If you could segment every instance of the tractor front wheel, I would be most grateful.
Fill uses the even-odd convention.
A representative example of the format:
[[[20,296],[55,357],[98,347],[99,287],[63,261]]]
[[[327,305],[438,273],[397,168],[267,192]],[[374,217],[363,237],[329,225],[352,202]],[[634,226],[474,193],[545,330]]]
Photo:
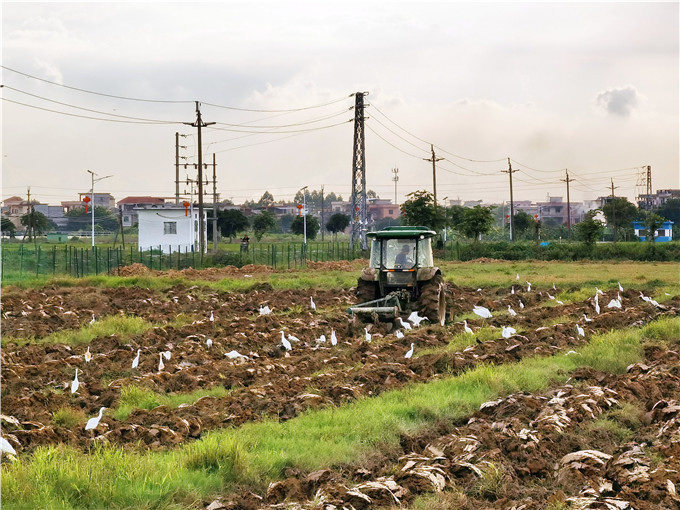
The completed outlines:
[[[421,284],[420,293],[417,304],[421,315],[425,316],[433,324],[437,324],[444,325],[446,317],[446,302],[445,287],[443,282],[443,278],[441,274],[435,274],[432,279]]]

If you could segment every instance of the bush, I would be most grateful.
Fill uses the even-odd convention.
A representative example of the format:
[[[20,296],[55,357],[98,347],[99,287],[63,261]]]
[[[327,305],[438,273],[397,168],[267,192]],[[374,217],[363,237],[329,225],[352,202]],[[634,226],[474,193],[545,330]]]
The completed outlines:
[[[240,253],[229,251],[219,251],[211,255],[209,259],[205,261],[206,267],[211,266],[220,267],[229,266],[229,265],[241,268],[244,265],[249,263],[249,259],[246,257],[242,257]]]

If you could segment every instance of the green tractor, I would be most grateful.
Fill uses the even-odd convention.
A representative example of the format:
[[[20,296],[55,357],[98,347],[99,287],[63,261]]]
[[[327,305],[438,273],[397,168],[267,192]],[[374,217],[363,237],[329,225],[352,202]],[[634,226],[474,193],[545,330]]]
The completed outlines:
[[[446,317],[446,293],[442,273],[434,264],[431,241],[438,234],[425,227],[388,227],[383,230],[366,234],[371,243],[369,267],[363,269],[358,281],[356,294],[361,304],[350,308],[349,313],[353,315],[383,319],[395,319],[402,311],[413,310],[428,318],[431,323],[444,325]]]

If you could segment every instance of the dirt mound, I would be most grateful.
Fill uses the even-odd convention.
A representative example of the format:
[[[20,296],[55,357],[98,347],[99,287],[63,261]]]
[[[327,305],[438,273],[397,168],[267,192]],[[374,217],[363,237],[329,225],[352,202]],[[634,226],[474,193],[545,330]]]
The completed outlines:
[[[123,266],[119,268],[119,272],[120,276],[132,276],[149,275],[153,273],[150,269],[143,264],[139,263],[134,263],[127,266]]]

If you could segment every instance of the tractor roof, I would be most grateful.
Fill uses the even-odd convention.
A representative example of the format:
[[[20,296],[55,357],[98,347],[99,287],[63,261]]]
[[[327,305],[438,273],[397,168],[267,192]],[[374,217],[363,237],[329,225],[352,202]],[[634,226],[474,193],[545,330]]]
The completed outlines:
[[[370,232],[366,234],[368,238],[385,239],[409,239],[428,238],[436,236],[437,233],[423,226],[392,226],[390,227],[385,227],[383,230],[375,232]]]

